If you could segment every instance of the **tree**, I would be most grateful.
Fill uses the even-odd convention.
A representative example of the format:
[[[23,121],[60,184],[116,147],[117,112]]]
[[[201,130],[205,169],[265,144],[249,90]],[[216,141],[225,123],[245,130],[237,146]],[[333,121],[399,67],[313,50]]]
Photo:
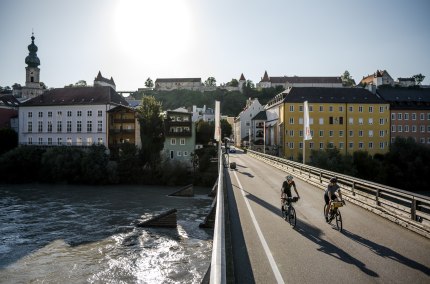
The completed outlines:
[[[236,87],[240,86],[239,85],[239,83],[237,79],[232,79],[231,81],[227,83],[227,86]]]
[[[6,128],[4,129],[0,129],[0,155],[18,146],[18,135],[15,131],[11,129]]]
[[[231,136],[232,132],[232,126],[226,121],[228,120],[222,119],[221,122],[221,137],[223,138],[227,137],[228,138]]]
[[[211,123],[201,120],[196,123],[196,143],[204,145],[207,145],[211,140],[214,136],[215,127],[214,123]]]
[[[352,86],[354,85],[354,81],[350,75],[349,71],[346,70],[341,77],[342,82],[344,86]]]
[[[145,86],[148,88],[152,88],[154,85],[154,84],[151,78],[149,77],[148,77],[145,82]]]
[[[421,74],[418,74],[411,77],[414,78],[416,85],[418,85],[419,86],[425,78],[425,76],[420,73]]]
[[[216,86],[216,79],[213,77],[208,77],[208,79],[204,82],[205,86]]]
[[[137,110],[138,112],[138,118],[140,126],[140,131],[142,147],[141,146],[140,154],[143,165],[153,171],[156,169],[156,165],[160,162],[160,153],[164,146],[164,126],[161,114],[162,107],[160,102],[156,100],[153,96],[143,96],[142,103]]]
[[[253,84],[252,80],[246,80],[246,84],[245,84],[247,88],[252,89],[256,88],[255,87],[254,82]]]

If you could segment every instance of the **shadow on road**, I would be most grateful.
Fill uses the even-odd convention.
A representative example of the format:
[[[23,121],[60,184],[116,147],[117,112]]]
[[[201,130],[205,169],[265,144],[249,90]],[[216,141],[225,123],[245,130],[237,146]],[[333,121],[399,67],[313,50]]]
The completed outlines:
[[[297,224],[295,230],[303,236],[320,246],[318,250],[346,263],[357,266],[359,269],[368,275],[374,277],[380,277],[376,272],[372,270],[367,268],[365,263],[362,262],[352,256],[343,250],[322,238],[323,232],[318,228],[310,225],[298,219]],[[275,214],[280,216],[280,209],[254,195],[250,193],[245,191],[247,193],[246,197],[251,200],[265,208]]]
[[[360,244],[368,248],[373,252],[378,255],[384,258],[388,258],[396,261],[400,263],[422,272],[426,274],[426,275],[430,275],[430,268],[404,256],[389,248],[371,241],[362,237],[347,230],[343,230],[343,234],[347,237]]]

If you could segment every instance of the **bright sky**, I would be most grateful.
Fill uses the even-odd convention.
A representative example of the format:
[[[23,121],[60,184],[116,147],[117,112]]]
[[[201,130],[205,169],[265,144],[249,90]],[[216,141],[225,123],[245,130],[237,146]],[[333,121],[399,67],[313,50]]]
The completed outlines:
[[[426,76],[423,84],[430,84],[430,0],[393,1],[389,0],[331,0],[327,1],[315,0],[152,0],[121,1],[111,0],[75,0],[71,1],[49,0],[0,0],[0,36],[0,86],[11,86],[15,83],[25,84],[25,59],[33,30],[40,60],[41,80],[49,87],[61,87],[84,79],[91,85],[99,70],[105,78],[113,77],[118,90],[136,90],[144,85],[146,78],[200,77],[204,81],[210,76],[215,77],[218,85],[239,77],[241,73],[255,83],[259,82],[265,71],[271,76],[340,76],[347,69],[357,83],[365,76],[374,72],[378,69],[387,70],[396,81],[398,77],[409,77],[421,73]]]

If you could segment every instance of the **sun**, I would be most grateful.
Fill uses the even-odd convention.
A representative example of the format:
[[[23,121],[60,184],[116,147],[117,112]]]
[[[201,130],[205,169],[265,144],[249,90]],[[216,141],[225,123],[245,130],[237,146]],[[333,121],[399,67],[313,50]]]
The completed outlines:
[[[171,57],[178,56],[190,47],[191,28],[192,29],[190,10],[188,5],[188,1],[172,0],[131,0],[129,1],[118,1],[114,14],[114,30],[117,42],[123,52],[131,57],[142,56],[153,58],[159,56],[165,59]]]

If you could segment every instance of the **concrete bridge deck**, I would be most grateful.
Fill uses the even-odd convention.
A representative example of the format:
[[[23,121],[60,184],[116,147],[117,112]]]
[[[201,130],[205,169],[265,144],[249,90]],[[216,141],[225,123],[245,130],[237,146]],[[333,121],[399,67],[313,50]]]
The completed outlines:
[[[430,240],[376,215],[351,203],[341,208],[344,229],[341,233],[325,222],[323,215],[323,193],[321,189],[295,178],[301,199],[295,205],[297,216],[297,225],[294,230],[280,216],[280,189],[286,173],[238,151],[236,154],[230,154],[230,162],[236,162],[236,170],[229,169],[226,176],[227,184],[226,188],[229,207],[232,253],[236,283],[430,283]]]

